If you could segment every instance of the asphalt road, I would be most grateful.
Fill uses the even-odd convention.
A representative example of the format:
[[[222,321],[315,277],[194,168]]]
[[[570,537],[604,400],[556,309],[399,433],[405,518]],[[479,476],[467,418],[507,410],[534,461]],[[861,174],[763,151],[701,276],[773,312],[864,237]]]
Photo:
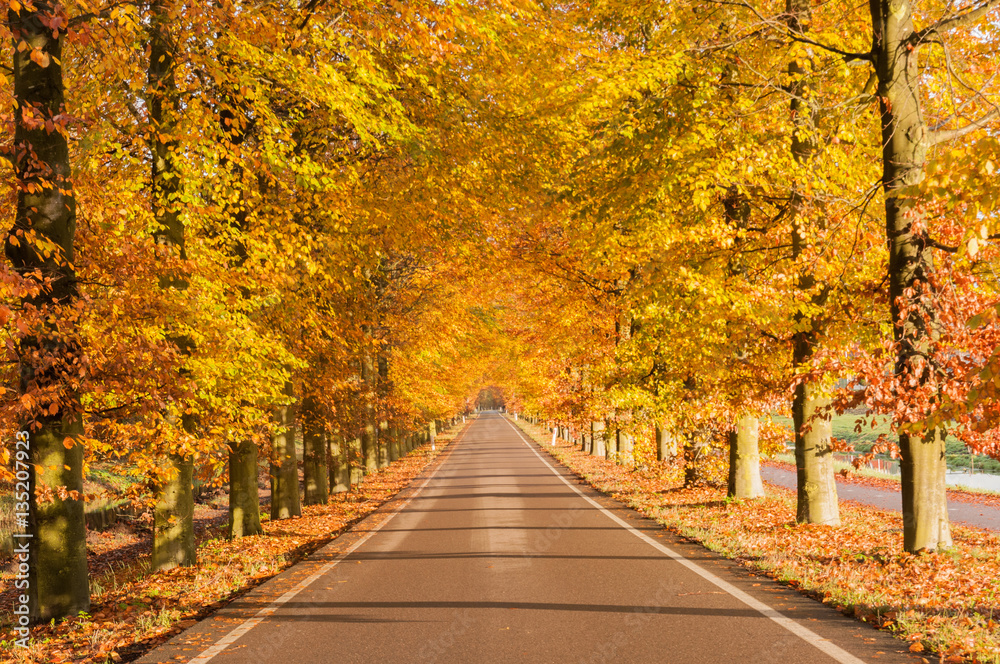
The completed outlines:
[[[852,500],[862,504],[874,506],[883,509],[901,512],[901,492],[842,482],[838,477],[837,490],[839,500]],[[1000,530],[1000,510],[993,506],[950,500],[948,506],[950,521],[987,529]],[[796,471],[770,466],[762,466],[761,471],[763,480],[791,489],[796,489]]]
[[[146,655],[140,662],[394,663],[515,663],[611,662],[741,663],[914,662],[903,644],[794,591],[664,532],[660,527],[576,481],[500,415],[488,412],[470,425],[450,447],[436,469],[431,469],[400,497],[319,552]]]

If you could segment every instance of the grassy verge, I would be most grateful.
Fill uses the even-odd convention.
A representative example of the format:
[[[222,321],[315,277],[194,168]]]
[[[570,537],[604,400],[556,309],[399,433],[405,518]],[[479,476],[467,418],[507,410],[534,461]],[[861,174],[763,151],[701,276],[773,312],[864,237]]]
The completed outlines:
[[[855,413],[833,414],[831,421],[833,436],[851,445],[859,452],[868,452],[880,435],[892,435],[891,429],[884,417],[871,419]],[[970,470],[996,474],[1000,474],[1000,461],[982,455],[970,456],[970,451],[963,442],[957,439],[949,438],[946,442],[946,462],[950,470],[964,472]],[[772,420],[786,429],[790,440],[792,436],[793,426],[791,418],[782,416],[772,416]],[[860,419],[861,421],[860,431],[856,431]]]
[[[439,455],[462,427],[457,427],[439,436],[435,452],[427,444],[381,471],[366,478],[356,491],[334,496],[327,505],[304,507],[300,518],[275,521],[263,520],[264,535],[231,540],[224,539],[224,528],[212,532],[199,545],[197,566],[150,574],[146,569],[145,557],[131,564],[123,564],[92,581],[92,607],[90,613],[33,628],[31,646],[26,649],[12,647],[11,606],[2,607],[0,614],[0,661],[101,663],[128,661],[137,657],[321,547],[353,524],[391,499]]]
[[[891,631],[905,641],[911,652],[922,654],[928,661],[1000,664],[1000,538],[988,531],[953,525],[954,547],[942,553],[913,555],[902,552],[902,521],[900,513],[842,503],[840,527],[795,524],[795,493],[775,487],[766,498],[750,501],[728,501],[723,488],[707,487],[684,489],[676,485],[677,468],[655,468],[637,471],[583,453],[564,440],[551,447],[549,434],[522,421],[516,423],[553,457],[602,492],[612,496],[677,533],[701,542],[705,547],[768,574],[825,603],[874,626]]]

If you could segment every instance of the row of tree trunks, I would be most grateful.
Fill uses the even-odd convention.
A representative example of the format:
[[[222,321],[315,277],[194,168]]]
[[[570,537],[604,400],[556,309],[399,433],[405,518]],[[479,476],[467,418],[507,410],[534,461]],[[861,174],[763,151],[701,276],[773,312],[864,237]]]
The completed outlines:
[[[326,504],[331,494],[347,492],[359,485],[365,476],[362,437],[345,440],[340,436],[327,434],[321,428],[313,400],[306,398],[302,412],[304,501],[305,505]],[[271,519],[283,519],[301,515],[299,496],[298,467],[294,445],[295,429],[294,405],[276,408],[275,431],[272,437],[273,454],[270,465],[271,497]],[[258,450],[254,443],[246,441],[232,448],[230,456],[230,537],[240,537],[261,533],[257,490]],[[436,427],[432,421],[425,432],[390,437],[397,441],[390,448],[399,459],[424,442],[431,440]],[[291,395],[291,383],[286,383],[286,394]]]

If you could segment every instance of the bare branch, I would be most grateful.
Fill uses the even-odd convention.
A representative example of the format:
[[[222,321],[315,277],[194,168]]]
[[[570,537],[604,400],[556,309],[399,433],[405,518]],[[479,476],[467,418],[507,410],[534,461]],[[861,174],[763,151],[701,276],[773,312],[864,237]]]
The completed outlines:
[[[915,46],[920,44],[932,36],[938,36],[957,28],[971,25],[991,10],[1000,6],[1000,0],[982,0],[981,2],[959,14],[942,19],[927,27],[913,33],[908,41]]]
[[[994,109],[978,120],[970,123],[958,129],[942,131],[934,131],[929,133],[929,145],[935,145],[960,138],[976,130],[981,129],[990,123],[990,121],[1000,116],[1000,112],[996,109]]]
[[[842,56],[845,62],[858,61],[864,61],[874,63],[874,58],[871,51],[862,53],[858,52],[849,52],[815,41],[793,32],[789,31],[786,35],[794,41],[809,44],[825,50]]]

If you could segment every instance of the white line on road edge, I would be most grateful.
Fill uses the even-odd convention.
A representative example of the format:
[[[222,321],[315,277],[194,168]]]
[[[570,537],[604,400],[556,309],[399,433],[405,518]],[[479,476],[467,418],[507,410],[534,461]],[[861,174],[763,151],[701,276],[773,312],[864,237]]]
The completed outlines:
[[[415,491],[383,520],[357,541],[339,554],[334,560],[322,566],[319,570],[300,582],[294,587],[276,599],[269,605],[244,622],[214,644],[189,661],[188,664],[206,664],[247,633],[306,588],[331,570],[375,534],[415,498],[433,478],[444,463],[444,459]],[[449,448],[458,443],[460,439],[456,439]]]
[[[856,657],[788,617],[684,557],[680,554],[647,536],[586,495],[552,466],[531,444],[514,424],[504,418],[533,453],[564,483],[579,495],[615,522],[673,560],[681,564],[713,584],[826,654],[841,664],[865,664],[863,660]]]

